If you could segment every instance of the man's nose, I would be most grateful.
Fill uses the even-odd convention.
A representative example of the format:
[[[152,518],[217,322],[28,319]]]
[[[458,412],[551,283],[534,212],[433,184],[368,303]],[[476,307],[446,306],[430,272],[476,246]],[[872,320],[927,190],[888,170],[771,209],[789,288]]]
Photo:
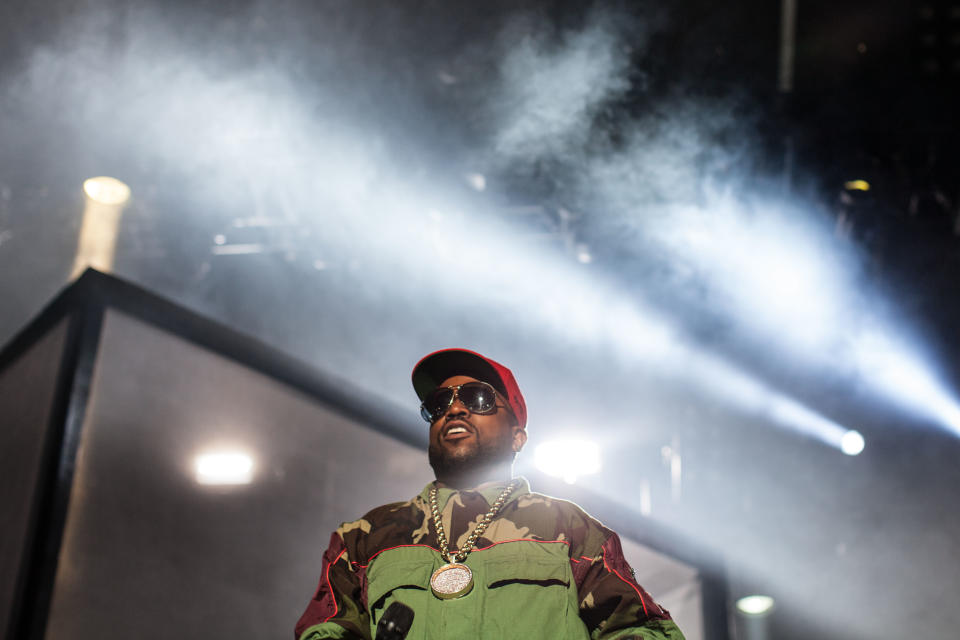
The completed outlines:
[[[448,416],[453,415],[464,415],[469,414],[469,410],[461,401],[458,396],[453,399],[453,401],[446,412]]]

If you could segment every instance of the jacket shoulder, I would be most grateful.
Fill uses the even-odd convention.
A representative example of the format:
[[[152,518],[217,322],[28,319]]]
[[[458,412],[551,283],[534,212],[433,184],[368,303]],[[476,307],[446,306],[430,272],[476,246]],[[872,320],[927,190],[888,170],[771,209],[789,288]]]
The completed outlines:
[[[341,523],[336,532],[343,537],[352,532],[357,531],[368,533],[384,524],[395,521],[398,515],[418,510],[413,499],[385,504],[371,509],[358,519]]]
[[[592,516],[575,502],[568,500],[540,493],[532,492],[518,499],[518,508],[529,507],[550,510],[567,519],[581,522],[585,525],[612,533],[597,519]]]
[[[392,546],[416,543],[427,533],[426,520],[426,513],[416,498],[411,500],[386,504],[370,510],[362,517],[356,520],[342,523],[336,533],[342,538],[351,560],[364,564],[379,551]]]
[[[519,498],[513,516],[517,521],[528,525],[545,537],[568,541],[571,547],[571,552],[577,556],[585,555],[590,556],[598,554],[603,544],[614,533],[574,502],[539,493],[530,493]]]

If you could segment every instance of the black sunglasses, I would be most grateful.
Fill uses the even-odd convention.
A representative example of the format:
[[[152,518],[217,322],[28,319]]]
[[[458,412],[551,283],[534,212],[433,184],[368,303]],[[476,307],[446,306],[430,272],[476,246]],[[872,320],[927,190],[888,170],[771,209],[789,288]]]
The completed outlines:
[[[431,423],[440,418],[452,405],[456,398],[472,413],[485,414],[493,413],[497,410],[496,401],[497,392],[493,386],[487,383],[478,381],[471,381],[460,385],[438,388],[429,393],[424,399],[420,408],[421,415],[425,421]]]

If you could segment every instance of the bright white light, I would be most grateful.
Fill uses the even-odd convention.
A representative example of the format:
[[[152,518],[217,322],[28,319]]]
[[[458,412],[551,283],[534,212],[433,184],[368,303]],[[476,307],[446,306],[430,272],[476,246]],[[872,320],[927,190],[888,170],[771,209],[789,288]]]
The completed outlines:
[[[772,597],[764,595],[751,595],[739,599],[736,604],[737,609],[746,615],[757,616],[763,615],[769,613],[772,609],[775,603]]]
[[[197,455],[194,464],[197,483],[207,485],[235,485],[248,484],[252,481],[254,466],[252,457],[245,453],[237,451],[219,451]]]
[[[109,205],[120,205],[124,204],[129,200],[131,192],[130,188],[120,180],[111,177],[101,176],[85,180],[83,184],[83,190],[90,199],[100,204]]]
[[[662,375],[680,378],[743,410],[770,418],[777,425],[815,438],[839,450],[842,436],[849,430],[797,402],[719,357],[699,349],[668,321],[636,299],[611,286],[574,264],[561,264],[529,250],[519,251],[503,240],[465,244],[452,238],[437,242],[438,255],[445,256],[444,251],[455,252],[457,274],[475,270],[477,274],[497,279],[501,284],[490,292],[505,299],[520,299],[535,296],[543,302],[529,309],[526,319],[539,325],[550,327],[562,338],[582,344],[613,345],[615,356],[629,367],[642,362],[652,365]],[[526,274],[526,278],[515,278],[518,269]],[[562,468],[551,473],[556,476],[564,477]],[[543,461],[552,469],[555,463]]]
[[[481,192],[486,189],[486,179],[483,174],[475,173],[471,173],[466,176],[467,181],[474,190]]]
[[[841,450],[846,454],[852,456],[857,455],[863,451],[865,446],[865,441],[862,435],[857,430],[849,430],[841,437]]]
[[[770,390],[770,416],[783,424],[799,427],[802,432],[817,438],[825,443],[842,450],[844,439],[852,432],[845,427],[817,413],[794,400]]]
[[[690,356],[695,365],[689,375],[706,390],[713,392],[744,410],[765,416],[778,425],[817,439],[830,446],[842,449],[843,438],[850,430],[770,387],[761,381],[738,369],[721,359],[706,353],[695,353]]]
[[[112,270],[115,254],[119,224],[124,207],[130,196],[130,188],[122,182],[114,178],[102,176],[85,180],[83,184],[83,190],[87,196],[71,278],[79,276],[86,268],[90,267],[108,273]]]
[[[829,235],[824,229],[802,221],[800,217],[785,215],[781,204],[741,202],[729,194],[708,194],[708,204],[702,207],[677,207],[664,216],[666,222],[653,229],[655,239],[677,254],[679,263],[687,265],[718,294],[716,303],[727,307],[739,320],[776,337],[783,347],[805,353],[812,347],[823,347],[836,338],[839,319],[845,310],[845,268],[840,257],[830,251]]]
[[[590,441],[578,439],[562,439],[545,442],[537,446],[534,455],[534,463],[537,469],[548,475],[563,478],[566,483],[573,484],[578,477],[599,472],[601,468],[601,457],[599,445]]]
[[[213,255],[245,255],[262,253],[266,250],[263,244],[257,243],[248,243],[244,244],[216,245],[212,248]]]
[[[930,368],[914,350],[878,331],[868,331],[860,335],[854,346],[858,369],[864,377],[881,391],[905,406],[923,415],[933,418],[956,434],[960,436],[960,405],[952,393],[935,378]]]

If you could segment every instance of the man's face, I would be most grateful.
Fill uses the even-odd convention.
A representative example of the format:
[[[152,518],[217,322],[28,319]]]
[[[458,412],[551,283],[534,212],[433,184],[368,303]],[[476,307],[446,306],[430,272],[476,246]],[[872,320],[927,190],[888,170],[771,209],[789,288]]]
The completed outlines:
[[[487,414],[478,414],[470,412],[457,397],[444,414],[430,424],[429,451],[430,463],[438,477],[477,472],[485,468],[512,462],[516,454],[526,441],[526,433],[517,423],[501,395],[497,394],[495,412]],[[478,380],[467,376],[454,376],[443,381],[439,387],[449,387]]]

